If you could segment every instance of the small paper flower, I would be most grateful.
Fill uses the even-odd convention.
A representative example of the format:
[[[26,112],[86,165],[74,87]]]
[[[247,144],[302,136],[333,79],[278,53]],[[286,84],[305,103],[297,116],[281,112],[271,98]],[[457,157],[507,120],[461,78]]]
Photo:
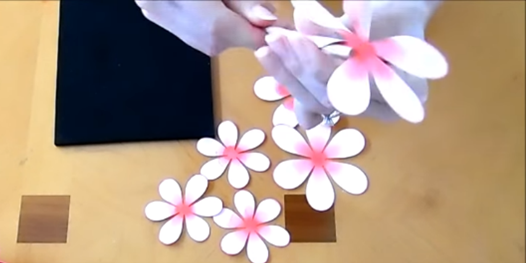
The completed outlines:
[[[274,101],[283,100],[282,104],[278,106],[274,112],[272,119],[273,126],[282,125],[286,125],[291,127],[295,127],[298,125],[298,121],[296,115],[294,111],[294,98],[291,96],[286,87],[278,83],[274,78],[269,76],[265,76],[257,80],[254,86],[254,91],[257,97],[263,100],[272,102]],[[331,118],[333,124],[337,123],[340,118],[339,114],[338,116]],[[285,30],[280,30],[281,32]]]
[[[281,187],[286,190],[294,189],[300,186],[309,177],[306,188],[307,201],[314,210],[325,211],[333,206],[335,199],[335,192],[328,176],[346,192],[357,195],[365,192],[368,186],[368,179],[364,172],[359,168],[351,164],[336,162],[331,159],[341,159],[353,157],[361,152],[365,146],[365,137],[356,129],[344,129],[335,134],[330,143],[331,128],[323,125],[316,126],[306,132],[310,145],[297,130],[283,125],[273,127],[272,137],[277,146],[287,152],[304,157],[304,159],[296,159],[286,160],[278,164],[273,173],[274,181]]]
[[[201,174],[207,177],[208,180],[214,180],[220,177],[224,172],[229,164],[228,177],[229,183],[235,188],[239,189],[245,187],[249,182],[250,178],[248,168],[257,172],[263,172],[269,169],[270,165],[270,161],[268,157],[261,153],[248,151],[254,149],[262,144],[265,138],[264,132],[259,129],[252,129],[243,134],[238,144],[238,130],[235,124],[230,121],[223,121],[218,128],[218,136],[221,142],[215,139],[209,138],[202,138],[197,143],[197,150],[202,154],[209,157],[217,157],[204,164],[201,168]]]
[[[159,234],[159,239],[162,244],[169,245],[175,243],[181,236],[184,222],[188,234],[194,241],[199,242],[205,241],[210,236],[210,228],[208,224],[202,217],[213,217],[221,212],[223,205],[221,200],[216,197],[206,197],[200,200],[206,191],[208,185],[208,181],[203,175],[194,175],[188,181],[185,188],[184,199],[179,183],[173,179],[167,179],[161,182],[159,186],[159,194],[164,201],[154,201],[149,203],[145,208],[145,214],[147,218],[153,221],[162,221],[169,219],[161,228]]]
[[[448,66],[446,60],[438,50],[423,40],[410,36],[395,36],[373,42],[369,42],[369,37],[372,13],[369,1],[344,0],[343,9],[346,14],[351,20],[353,32],[347,28],[336,18],[316,1],[292,0],[292,3],[297,11],[303,13],[313,22],[320,26],[336,30],[343,38],[343,45],[352,50],[348,59],[334,71],[328,82],[328,97],[334,107],[342,113],[349,115],[357,115],[363,113],[369,105],[371,95],[370,91],[369,74],[371,74],[381,94],[385,100],[398,115],[409,122],[416,123],[421,122],[425,115],[423,106],[416,94],[411,89],[395,72],[385,61],[408,73],[420,78],[435,79],[444,77],[448,71]]]
[[[269,255],[269,251],[267,246],[263,240],[277,247],[284,247],[288,245],[290,241],[290,236],[287,230],[280,226],[266,224],[277,218],[281,211],[281,206],[275,199],[268,199],[262,200],[256,208],[254,196],[249,191],[241,190],[234,195],[234,204],[241,217],[229,208],[224,208],[222,212],[213,218],[214,222],[219,226],[226,229],[234,229],[236,230],[227,234],[222,238],[220,245],[223,252],[229,255],[237,255],[246,247],[247,256],[252,263],[264,263],[268,261]]]

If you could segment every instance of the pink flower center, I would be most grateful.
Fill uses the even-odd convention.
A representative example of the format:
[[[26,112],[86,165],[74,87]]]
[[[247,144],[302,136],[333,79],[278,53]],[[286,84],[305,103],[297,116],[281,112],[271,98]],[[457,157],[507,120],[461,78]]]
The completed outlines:
[[[285,86],[284,86],[280,84],[276,87],[276,91],[280,96],[285,97],[290,96],[290,94]]]
[[[255,216],[254,217],[250,217],[245,219],[243,219],[244,226],[243,227],[245,231],[249,234],[254,233],[258,233],[260,228],[262,225],[262,223],[258,220],[257,220]]]
[[[373,59],[378,57],[378,56],[374,47],[369,41],[361,38],[358,35],[344,31],[339,32],[343,37],[345,41],[345,45],[352,48],[352,52],[356,55],[354,57],[358,60],[362,62],[367,63]]]
[[[182,216],[186,217],[192,215],[193,215],[193,210],[191,205],[188,205],[184,203],[184,201],[178,205],[175,206],[175,213]]]
[[[325,166],[328,159],[326,153],[325,155],[324,151],[312,151],[310,155],[310,158],[314,166],[315,167],[319,168],[323,168]]]
[[[238,159],[240,154],[240,153],[236,148],[235,146],[228,146],[227,148],[226,146],[223,152],[223,156],[229,160]]]

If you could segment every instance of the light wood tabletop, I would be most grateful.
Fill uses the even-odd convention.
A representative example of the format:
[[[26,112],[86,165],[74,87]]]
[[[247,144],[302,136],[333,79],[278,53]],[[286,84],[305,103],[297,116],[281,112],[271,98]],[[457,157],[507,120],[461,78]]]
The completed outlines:
[[[448,1],[437,13],[429,25],[428,38],[448,56],[451,72],[444,80],[432,81],[426,119],[420,126],[402,122],[388,124],[369,119],[347,118],[338,125],[359,128],[367,138],[367,151],[350,160],[367,172],[370,182],[369,190],[361,196],[348,195],[338,189],[335,210],[337,241],[326,243],[292,243],[286,248],[270,248],[272,263],[355,263],[518,263],[525,262],[525,170],[525,75],[524,71],[525,5],[523,1]],[[225,231],[211,223],[212,233],[206,242],[197,244],[186,236],[173,246],[161,245],[157,238],[161,224],[148,221],[143,215],[144,205],[158,198],[157,186],[164,178],[175,178],[184,183],[207,159],[195,150],[196,141],[179,141],[57,148],[53,143],[55,90],[59,1],[0,1],[0,260],[9,263],[78,263],[249,262],[245,255],[227,256],[218,248]],[[262,102],[253,95],[253,82],[264,73],[249,50],[231,50],[214,60],[214,86],[217,120],[233,120],[243,132],[256,126],[269,134],[271,129],[271,114],[277,104]],[[46,244],[17,243],[22,195],[70,196],[67,242]],[[304,187],[293,191],[283,191],[272,181],[272,168],[266,173],[253,173],[249,189],[259,199],[272,197],[283,203],[285,194],[304,194]],[[231,207],[233,191],[224,176],[210,184],[209,192],[222,198],[226,206]],[[270,139],[260,149],[271,157],[273,166],[290,155],[280,151]],[[279,3],[281,13],[290,15],[290,3],[283,1]],[[280,216],[275,223],[284,226],[284,217]]]

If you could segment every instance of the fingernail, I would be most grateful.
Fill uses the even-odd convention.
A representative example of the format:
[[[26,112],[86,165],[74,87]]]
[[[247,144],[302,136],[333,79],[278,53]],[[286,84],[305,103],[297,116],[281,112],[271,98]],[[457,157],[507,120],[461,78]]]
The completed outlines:
[[[278,19],[275,15],[266,8],[260,5],[257,5],[253,7],[251,11],[257,18],[264,20],[268,20],[273,21]]]
[[[254,54],[257,58],[261,58],[267,56],[269,52],[269,48],[265,46],[263,47],[262,47],[255,51]]]
[[[282,36],[278,34],[269,34],[265,36],[265,40],[269,45],[272,44],[279,42],[281,40]]]

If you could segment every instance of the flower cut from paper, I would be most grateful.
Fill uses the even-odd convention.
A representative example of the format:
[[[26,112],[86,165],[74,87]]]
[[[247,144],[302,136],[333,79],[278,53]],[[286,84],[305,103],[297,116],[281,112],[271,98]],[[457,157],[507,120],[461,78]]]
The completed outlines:
[[[283,103],[277,107],[273,114],[272,120],[273,126],[282,125],[287,125],[291,127],[295,127],[298,125],[298,121],[296,115],[294,111],[294,99],[288,91],[286,87],[277,82],[273,77],[269,76],[265,76],[257,80],[254,86],[254,91],[257,97],[265,101],[269,101],[271,102],[276,101],[283,100]],[[331,119],[333,125],[338,122],[341,116],[337,115]]]
[[[335,201],[335,192],[329,177],[346,192],[357,195],[365,192],[368,187],[368,180],[366,174],[359,168],[351,164],[334,161],[331,159],[341,159],[353,157],[362,152],[365,146],[365,138],[358,130],[349,128],[338,131],[330,141],[331,128],[323,125],[318,126],[306,131],[309,143],[307,143],[303,136],[296,130],[284,125],[273,127],[272,137],[277,146],[285,151],[306,158],[285,160],[278,164],[273,172],[273,178],[277,185],[286,190],[296,189],[308,179],[306,189],[306,197],[310,206],[317,211],[325,211],[331,208]]]
[[[317,25],[337,31],[343,38],[341,45],[348,47],[350,52],[347,60],[334,71],[329,80],[327,86],[328,97],[332,105],[340,112],[347,115],[357,115],[362,113],[368,108],[371,97],[369,73],[372,77],[380,93],[393,110],[402,118],[413,123],[421,122],[424,118],[424,108],[418,97],[413,91],[396,73],[385,61],[410,74],[420,78],[429,79],[436,79],[444,77],[448,71],[448,64],[443,55],[435,48],[423,40],[412,36],[395,36],[371,42],[369,40],[372,13],[370,1],[364,1],[344,0],[343,9],[346,15],[351,19],[352,31],[316,1],[310,0],[291,0],[296,12],[300,12]]]
[[[159,186],[159,194],[164,201],[151,201],[145,208],[145,214],[147,218],[153,221],[162,221],[169,219],[161,228],[159,234],[159,241],[167,246],[178,241],[182,233],[184,223],[188,234],[195,242],[204,242],[210,236],[210,225],[201,217],[212,217],[220,213],[223,207],[223,203],[219,198],[211,196],[200,199],[206,191],[208,186],[208,181],[203,175],[194,175],[187,182],[183,196],[181,188],[178,182],[173,179],[167,179],[161,182]]]
[[[250,177],[249,172],[247,168],[257,172],[263,172],[269,169],[270,165],[270,160],[266,155],[256,152],[247,152],[263,144],[265,137],[265,133],[259,129],[252,129],[243,134],[238,143],[238,130],[235,124],[230,121],[224,121],[218,127],[218,136],[220,141],[210,138],[202,138],[197,143],[197,150],[202,154],[209,157],[216,157],[204,164],[199,172],[210,180],[214,180],[220,177],[225,171],[228,165],[228,181],[234,188],[239,189],[243,188],[249,183]]]
[[[280,226],[266,224],[277,218],[281,211],[281,206],[275,199],[268,199],[262,200],[256,208],[256,202],[254,196],[249,192],[245,190],[240,190],[234,196],[234,204],[239,215],[229,208],[224,208],[221,213],[213,218],[214,222],[219,226],[226,229],[235,229],[234,231],[227,234],[222,238],[220,245],[223,252],[229,255],[237,255],[246,247],[247,256],[252,263],[264,263],[268,261],[269,257],[269,250],[264,240],[268,243],[277,247],[286,247],[290,242],[290,236],[287,230]]]

